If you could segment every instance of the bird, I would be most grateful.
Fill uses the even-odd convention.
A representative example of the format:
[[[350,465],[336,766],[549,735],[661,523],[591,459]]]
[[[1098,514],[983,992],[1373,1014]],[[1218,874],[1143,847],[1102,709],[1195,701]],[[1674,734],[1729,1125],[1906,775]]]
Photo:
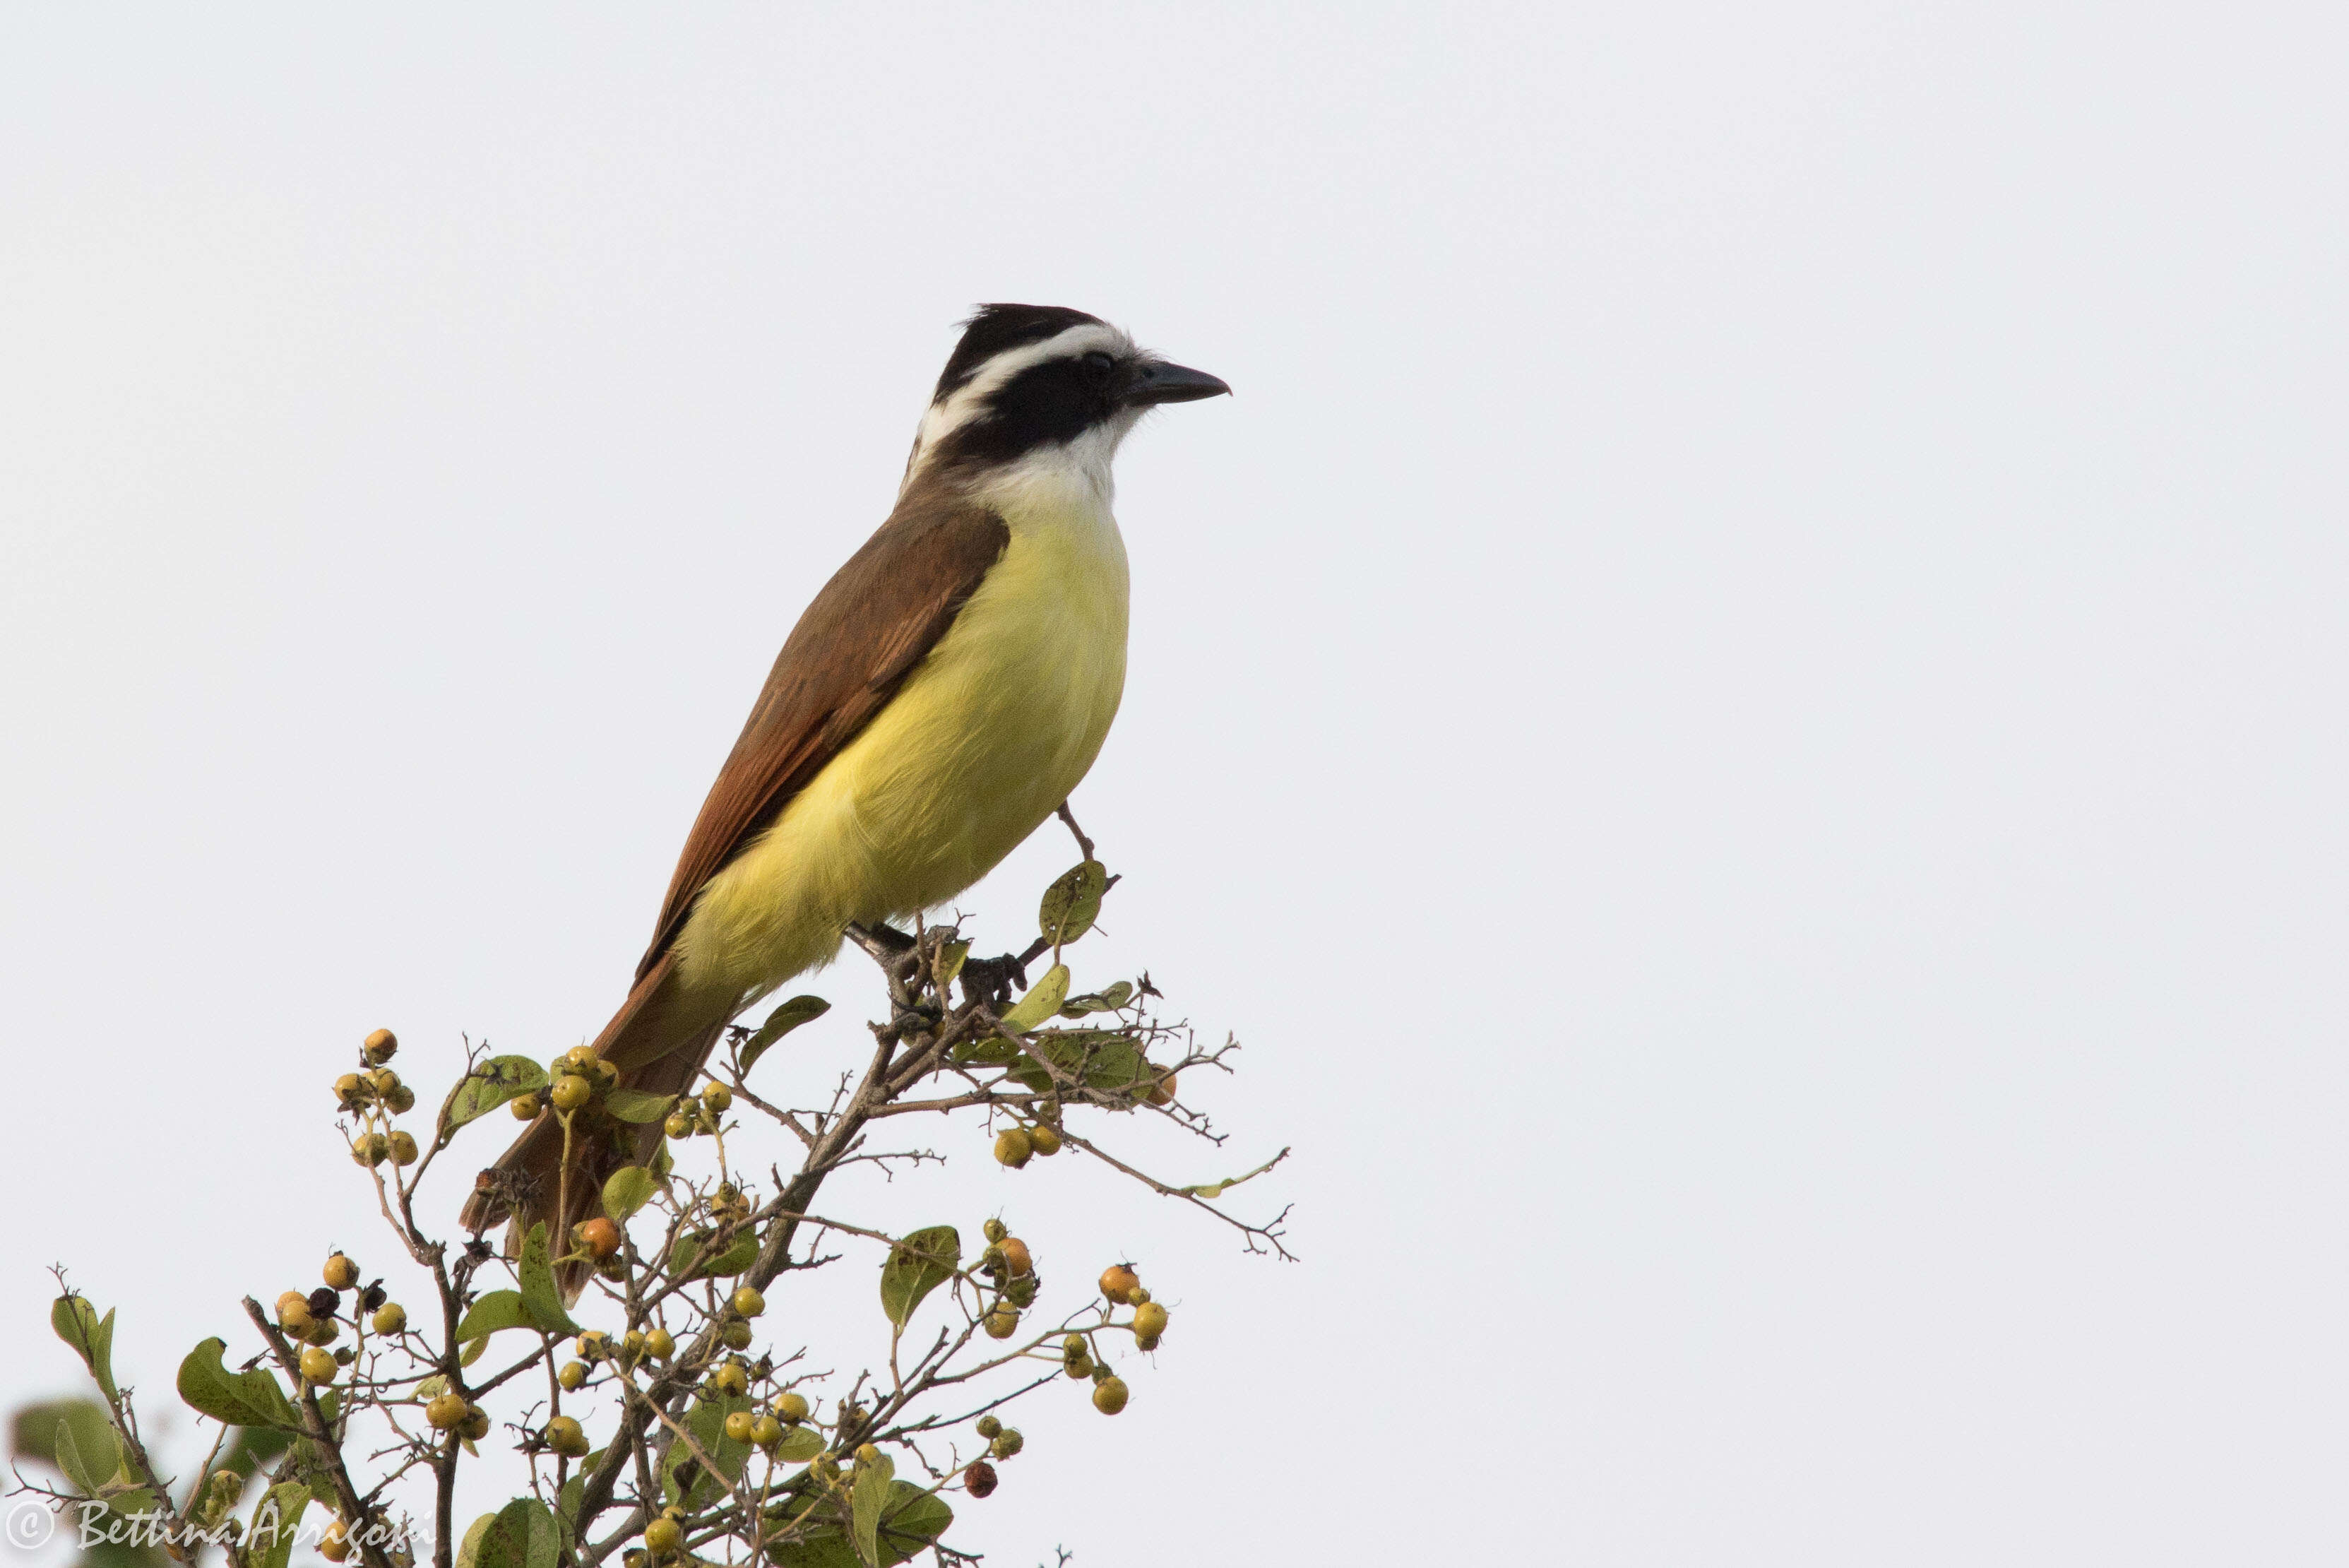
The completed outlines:
[[[690,1086],[730,1023],[760,998],[837,956],[849,928],[898,921],[945,904],[978,881],[1065,804],[1099,753],[1121,702],[1127,660],[1129,561],[1112,510],[1112,461],[1123,441],[1152,408],[1230,393],[1223,379],[1143,350],[1124,330],[1072,307],[996,303],[971,313],[923,411],[892,512],[809,604],[788,636],[687,837],[629,991],[591,1046],[626,1090],[672,1096]],[[652,1157],[659,1124],[568,1144],[552,1108],[543,1108],[469,1197],[460,1220],[475,1234],[508,1219],[508,1252],[541,1220],[562,1252],[572,1224],[592,1216],[608,1174]],[[565,1295],[585,1284],[584,1272],[569,1271]]]

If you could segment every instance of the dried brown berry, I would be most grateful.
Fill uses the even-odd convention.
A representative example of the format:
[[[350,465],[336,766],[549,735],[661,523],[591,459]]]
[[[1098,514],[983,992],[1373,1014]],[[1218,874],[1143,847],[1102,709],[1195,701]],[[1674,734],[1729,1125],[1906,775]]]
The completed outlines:
[[[963,1473],[964,1485],[968,1494],[974,1498],[984,1499],[995,1491],[999,1483],[998,1471],[984,1460],[976,1460],[967,1467]]]

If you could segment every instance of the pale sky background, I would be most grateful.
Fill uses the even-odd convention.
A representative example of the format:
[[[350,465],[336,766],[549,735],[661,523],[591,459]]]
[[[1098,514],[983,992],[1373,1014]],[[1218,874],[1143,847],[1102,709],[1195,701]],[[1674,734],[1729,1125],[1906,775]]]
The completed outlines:
[[[523,8],[11,8],[0,37],[0,956],[16,1154],[0,1289],[0,1400],[62,1392],[75,1367],[44,1326],[52,1260],[122,1315],[117,1361],[162,1410],[179,1355],[345,1246],[392,1260],[331,1131],[326,1086],[367,1029],[397,1027],[411,1079],[444,1084],[465,1031],[541,1057],[595,1032],[620,995],[689,818],[800,607],[885,513],[918,410],[969,304],[1001,297],[1091,308],[1238,390],[1151,421],[1119,471],[1136,598],[1127,704],[1076,806],[1124,881],[1079,981],[1148,968],[1202,1028],[1243,1038],[1245,1072],[1198,1096],[1236,1136],[1226,1152],[1154,1151],[1184,1180],[1298,1150],[1241,1208],[1294,1200],[1295,1266],[1243,1258],[1225,1233],[1064,1161],[1006,1174],[968,1134],[944,1173],[826,1195],[895,1226],[1010,1215],[1061,1290],[1131,1252],[1176,1319],[1114,1424],[1067,1396],[1020,1416],[1030,1449],[948,1539],[1018,1568],[1069,1545],[1081,1566],[1483,1560],[1590,1564],[2300,1564],[2349,1556],[2347,677],[2349,25],[2323,6],[1911,6]],[[963,902],[1009,945],[1071,850],[1055,827]],[[769,1318],[834,1337],[877,1324],[864,1261]],[[792,1068],[815,1077],[854,1052],[873,987],[849,965]]]

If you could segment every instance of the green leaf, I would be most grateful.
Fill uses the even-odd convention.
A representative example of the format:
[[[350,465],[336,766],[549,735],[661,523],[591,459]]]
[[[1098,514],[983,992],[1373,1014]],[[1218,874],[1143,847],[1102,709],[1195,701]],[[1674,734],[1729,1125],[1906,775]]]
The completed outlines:
[[[1070,972],[1066,965],[1055,963],[1025,995],[1001,1016],[1001,1023],[1021,1033],[1035,1028],[1058,1011],[1068,992]]]
[[[676,1106],[676,1096],[615,1088],[605,1091],[602,1101],[603,1106],[616,1119],[633,1124],[642,1124],[663,1119]]]
[[[202,1341],[181,1363],[176,1379],[177,1391],[189,1406],[228,1425],[245,1427],[274,1427],[298,1431],[302,1424],[275,1378],[262,1368],[231,1374],[222,1364],[223,1340],[214,1336]]]
[[[534,1061],[519,1055],[500,1055],[481,1062],[461,1083],[449,1105],[440,1131],[442,1137],[502,1106],[513,1098],[543,1086],[548,1082],[545,1070]]]
[[[560,1549],[560,1530],[553,1511],[535,1498],[519,1498],[509,1502],[496,1513],[481,1516],[467,1531],[457,1558],[459,1568],[555,1568]]]
[[[116,1314],[110,1309],[100,1318],[93,1305],[84,1298],[69,1293],[57,1298],[52,1306],[51,1320],[54,1332],[79,1355],[109,1401],[119,1397],[110,1366],[110,1348]]]
[[[895,1462],[885,1454],[877,1456],[874,1462],[859,1465],[852,1485],[852,1518],[855,1542],[861,1557],[869,1564],[878,1564],[880,1556],[877,1536],[881,1517],[891,1499]]]
[[[301,1518],[313,1499],[308,1485],[299,1482],[286,1482],[270,1488],[256,1505],[245,1542],[253,1568],[285,1568],[296,1542]]]
[[[98,1498],[122,1480],[123,1454],[121,1447],[102,1407],[91,1404],[64,1409],[55,1426],[53,1451],[55,1466],[71,1480],[86,1497]]]
[[[1101,862],[1088,859],[1056,879],[1044,895],[1040,909],[1040,926],[1042,935],[1056,947],[1074,942],[1090,929],[1097,917],[1107,886],[1107,873]]]
[[[1132,995],[1133,988],[1131,982],[1120,981],[1102,992],[1087,993],[1069,998],[1059,1010],[1061,1016],[1071,1018],[1081,1018],[1093,1012],[1113,1012],[1123,1007]]]
[[[831,1004],[820,997],[803,994],[792,998],[774,1009],[739,1053],[740,1070],[746,1075],[757,1059],[785,1034],[828,1012]]]
[[[641,1166],[626,1166],[615,1171],[605,1183],[601,1196],[605,1212],[615,1221],[623,1224],[639,1211],[661,1190],[662,1183],[648,1168]]]
[[[678,1278],[724,1277],[740,1273],[757,1261],[760,1241],[755,1231],[747,1228],[738,1231],[723,1251],[704,1260],[700,1255],[716,1233],[709,1231],[689,1232],[679,1237],[670,1253],[669,1272]]]
[[[730,1441],[724,1435],[724,1424],[729,1414],[755,1408],[754,1402],[743,1395],[697,1399],[688,1411],[682,1425],[718,1466],[728,1481],[739,1481],[750,1452],[750,1445]],[[666,1500],[696,1508],[716,1501],[722,1490],[719,1480],[698,1472],[698,1463],[682,1442],[672,1444],[663,1464],[662,1485]],[[678,1479],[689,1467],[696,1471],[689,1490],[682,1485]]]
[[[973,946],[970,941],[957,940],[942,944],[937,950],[936,968],[937,984],[942,992],[957,979]]]
[[[879,1287],[885,1313],[896,1328],[903,1329],[923,1299],[939,1285],[953,1276],[960,1262],[959,1233],[953,1226],[936,1226],[915,1231],[894,1246],[884,1268]]]
[[[543,1221],[533,1225],[523,1243],[517,1269],[523,1300],[539,1326],[550,1333],[576,1334],[579,1330],[564,1307],[550,1262],[546,1224]]]
[[[784,1463],[807,1463],[825,1449],[825,1440],[822,1433],[813,1428],[806,1426],[796,1426],[788,1428],[775,1451],[779,1459]]]
[[[577,1463],[560,1492],[556,1510],[558,1521],[569,1533],[575,1537],[578,1514],[583,1502],[585,1480],[602,1461],[605,1449],[598,1449],[592,1451]]]
[[[456,1560],[457,1568],[522,1568],[522,1549],[505,1530],[500,1512],[481,1515],[468,1529],[460,1543]]]
[[[537,1329],[538,1325],[523,1293],[516,1290],[502,1289],[481,1293],[467,1311],[457,1330],[456,1338],[460,1344],[482,1339],[498,1331],[514,1328]]]
[[[1037,1094],[1049,1092],[1056,1080],[1044,1063],[1059,1069],[1062,1081],[1074,1080],[1090,1088],[1125,1092],[1148,1082],[1151,1076],[1145,1056],[1126,1036],[1111,1030],[1070,1030],[1035,1035],[1030,1040],[1029,1052],[1010,1067],[1011,1076]]]
[[[883,1511],[876,1534],[878,1568],[894,1568],[933,1544],[953,1522],[953,1511],[938,1496],[899,1480],[891,1484],[891,1500]],[[864,1560],[854,1544],[834,1528],[818,1527],[801,1541],[771,1546],[769,1561],[776,1568],[864,1568]]]

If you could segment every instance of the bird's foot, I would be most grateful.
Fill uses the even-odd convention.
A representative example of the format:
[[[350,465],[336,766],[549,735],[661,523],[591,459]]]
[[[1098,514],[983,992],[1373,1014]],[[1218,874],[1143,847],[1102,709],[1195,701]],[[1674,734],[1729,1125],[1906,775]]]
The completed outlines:
[[[984,1003],[999,1013],[1009,1003],[1014,987],[1024,992],[1029,984],[1024,968],[1030,955],[1006,954],[993,959],[967,959],[958,976],[966,1002]]]

